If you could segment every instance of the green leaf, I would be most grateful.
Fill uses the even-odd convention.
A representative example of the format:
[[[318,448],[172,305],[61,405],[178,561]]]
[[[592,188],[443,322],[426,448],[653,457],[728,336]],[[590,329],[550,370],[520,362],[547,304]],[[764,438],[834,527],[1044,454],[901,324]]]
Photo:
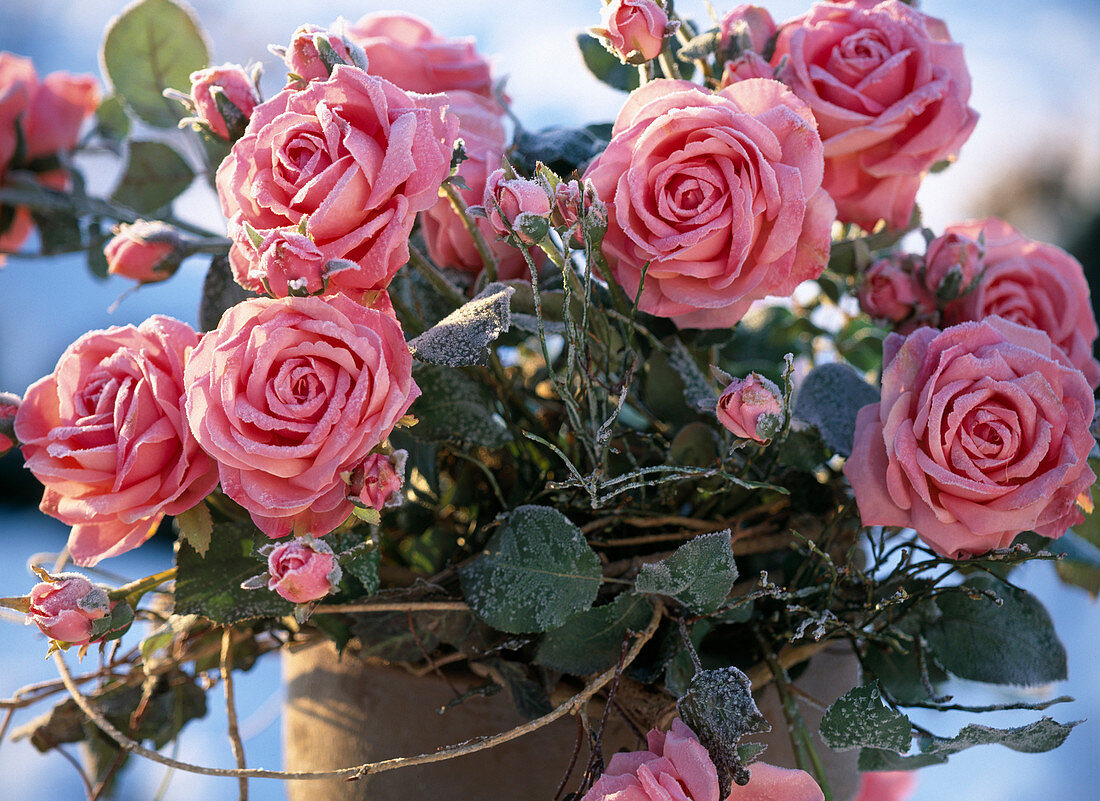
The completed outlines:
[[[519,715],[526,720],[532,720],[549,713],[553,708],[546,691],[539,682],[535,681],[529,674],[530,667],[521,663],[494,657],[476,663],[486,670],[492,678],[507,690]]]
[[[639,73],[637,67],[623,63],[615,56],[611,54],[597,38],[587,33],[582,32],[577,35],[577,43],[582,55],[585,65],[596,78],[615,89],[629,93],[639,87]]]
[[[608,604],[582,612],[569,618],[563,626],[548,631],[541,641],[535,655],[536,662],[552,669],[580,676],[601,672],[617,664],[620,658],[622,645],[628,633],[641,631],[648,623],[653,611],[652,603],[642,596],[624,593]]]
[[[528,173],[534,173],[539,163],[543,164],[557,175],[567,176],[586,165],[605,149],[611,137],[611,123],[597,123],[578,128],[549,127],[537,132],[529,132],[521,129],[517,131],[514,142],[515,150],[512,161]]]
[[[102,48],[101,61],[117,96],[142,120],[156,127],[174,128],[185,112],[179,102],[163,97],[163,89],[172,88],[188,93],[190,89],[190,74],[209,65],[209,51],[205,36],[197,19],[187,7],[171,0],[141,0],[129,6],[109,23]]]
[[[189,544],[201,558],[205,556],[210,544],[213,527],[213,523],[209,509],[204,501],[200,501],[197,505],[186,511],[176,515],[174,519],[181,539]]]
[[[484,288],[475,298],[454,311],[423,334],[409,341],[408,346],[414,357],[424,362],[452,367],[474,365],[485,365],[488,361],[488,346],[510,328],[510,298],[515,289],[495,281]]]
[[[793,416],[816,427],[821,434],[825,444],[835,452],[847,457],[851,454],[857,413],[863,406],[879,402],[879,393],[848,365],[840,363],[828,363],[815,368],[805,378],[795,395],[793,405]]]
[[[142,213],[151,213],[167,206],[189,186],[194,177],[194,172],[184,159],[172,148],[160,142],[142,141],[132,141],[129,146],[128,159],[124,173],[111,197],[113,201]]]
[[[226,310],[245,300],[258,296],[235,283],[227,254],[212,257],[211,263],[204,280],[198,315],[200,329],[205,332],[216,329],[220,319]]]
[[[46,211],[33,210],[31,215],[39,234],[41,253],[47,255],[77,251],[84,248],[79,221],[75,215],[64,209],[54,209]]]
[[[104,137],[115,140],[122,140],[129,134],[131,126],[130,119],[121,100],[116,95],[111,95],[101,101],[95,112],[97,132]]]
[[[478,622],[469,611],[425,611],[421,612],[376,612],[356,614],[352,631],[362,644],[360,656],[377,658],[389,661],[422,661],[426,650],[429,654],[445,642],[449,644],[464,643],[477,633]]]
[[[947,762],[950,755],[977,745],[999,744],[1021,753],[1040,753],[1050,751],[1062,745],[1072,730],[1080,721],[1063,724],[1045,716],[1038,721],[1023,726],[1006,729],[999,729],[976,724],[967,725],[953,738],[924,737],[918,738],[921,752],[908,756],[903,756],[888,750],[869,748],[861,751],[858,764],[861,771],[910,770]]]
[[[1046,548],[1052,552],[1065,555],[1056,564],[1057,573],[1063,582],[1086,589],[1095,600],[1100,592],[1100,549],[1089,540],[1079,535],[1073,530],[1069,530],[1060,538],[1050,543]]]
[[[420,421],[408,431],[419,440],[430,442],[447,441],[472,442],[492,449],[499,448],[511,441],[512,437],[503,419],[494,412],[493,398],[481,384],[454,369],[430,365],[418,365],[414,371],[414,377],[422,393],[409,410]]]
[[[886,705],[875,682],[871,682],[851,690],[831,704],[824,714],[821,723],[820,732],[825,743],[835,750],[844,751],[862,747],[890,749],[901,752],[908,750],[912,738],[910,721],[906,716]]]
[[[708,614],[717,610],[726,599],[738,575],[731,544],[731,532],[727,530],[699,536],[681,546],[670,556],[660,562],[643,564],[635,583],[635,590],[640,593],[665,595],[674,598],[696,614]]]
[[[205,557],[200,556],[192,546],[184,542],[178,544],[176,558],[178,571],[175,593],[175,615],[197,614],[215,623],[226,625],[257,618],[278,618],[293,612],[292,604],[266,588],[247,590],[240,588],[242,582],[263,572],[266,566],[252,554],[255,531],[251,526],[233,522],[218,522],[213,525],[211,541]]]
[[[1029,594],[985,574],[972,576],[958,591],[941,594],[935,601],[943,616],[926,626],[925,636],[941,666],[956,676],[981,682],[1032,686],[1065,679],[1067,674],[1066,652],[1055,631],[1049,614],[1039,601]],[[999,606],[979,592],[991,591],[1003,602]]]
[[[459,570],[463,594],[475,613],[496,629],[513,633],[545,631],[562,625],[570,616],[590,608],[596,596],[602,577],[599,559],[588,545],[581,531],[560,512],[550,507],[528,505],[519,507],[506,516],[500,528],[490,540],[482,554]]]
[[[380,580],[378,571],[381,559],[381,551],[377,548],[368,551],[364,550],[357,551],[345,561],[341,560],[341,567],[348,573],[355,577],[363,586],[366,595],[372,595],[379,589]]]
[[[669,357],[669,363],[681,378],[684,384],[684,398],[689,407],[697,411],[705,411],[714,412],[717,404],[718,396],[705,375],[682,341],[678,337],[673,343]]]
[[[681,719],[693,730],[710,754],[717,768],[720,787],[720,798],[729,794],[731,780],[743,785],[748,779],[748,773],[741,763],[737,747],[742,736],[770,731],[771,726],[757,708],[751,692],[751,683],[747,676],[734,666],[712,670],[701,670],[694,675],[687,690],[676,703]]]

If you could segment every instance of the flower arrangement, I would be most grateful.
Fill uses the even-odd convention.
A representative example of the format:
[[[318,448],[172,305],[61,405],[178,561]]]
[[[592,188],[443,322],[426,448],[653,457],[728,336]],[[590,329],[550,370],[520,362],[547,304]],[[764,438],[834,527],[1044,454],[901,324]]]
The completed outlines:
[[[83,334],[23,395],[0,394],[0,451],[17,448],[44,490],[40,509],[72,528],[65,554],[33,566],[40,583],[1,602],[40,627],[83,727],[54,714],[30,725],[45,748],[93,737],[112,754],[134,753],[186,770],[237,777],[244,799],[250,777],[355,779],[483,751],[570,715],[579,721],[574,755],[536,795],[585,801],[899,799],[913,788],[912,772],[980,744],[1038,753],[1061,745],[1076,724],[1044,717],[1008,730],[971,722],[953,735],[917,727],[907,709],[994,711],[1005,705],[957,705],[938,688],[950,676],[998,685],[1040,686],[1066,677],[1066,653],[1040,601],[1012,583],[1014,567],[1033,560],[1059,561],[1060,576],[1095,590],[1100,569],[1092,511],[1097,326],[1080,263],[996,218],[925,230],[914,198],[923,179],[956,159],[977,121],[964,54],[942,22],[899,0],[823,2],[778,25],[764,7],[741,5],[703,26],[660,0],[611,0],[577,42],[594,77],[626,93],[613,123],[527,131],[473,41],[442,38],[426,21],[390,11],[323,28],[304,23],[278,48],[286,84],[264,99],[257,68],[212,65],[198,20],[175,0],[137,0],[109,25],[102,50],[109,96],[89,77],[37,74],[28,59],[0,53],[0,249],[14,254],[37,228],[40,252],[87,251],[90,267],[144,284],[169,280],[185,258],[209,262],[197,329],[167,316]],[[527,723],[429,753],[310,772],[248,768],[230,715],[237,770],[211,770],[155,751],[205,710],[203,692],[264,654],[323,644],[340,655],[440,675],[489,676],[450,703],[461,707],[503,690]],[[94,583],[98,562],[139,547],[159,532],[175,538],[174,566],[130,583]],[[800,711],[799,673],[841,647],[856,663],[811,725]],[[87,195],[71,154],[99,145],[124,155],[122,179],[109,199]],[[202,173],[217,191],[225,236],[179,220],[171,204]],[[619,719],[635,734],[636,749],[605,755],[605,729]],[[73,675],[68,650],[101,658],[94,686]],[[201,165],[179,155],[171,137],[142,138],[150,126],[200,145]],[[862,783],[836,776],[823,748],[851,756]],[[789,733],[790,761],[756,742],[770,727]],[[118,764],[102,759],[88,785],[103,787]],[[766,686],[778,693],[779,717],[757,706]],[[1040,712],[1057,701],[1022,699],[1010,706]]]

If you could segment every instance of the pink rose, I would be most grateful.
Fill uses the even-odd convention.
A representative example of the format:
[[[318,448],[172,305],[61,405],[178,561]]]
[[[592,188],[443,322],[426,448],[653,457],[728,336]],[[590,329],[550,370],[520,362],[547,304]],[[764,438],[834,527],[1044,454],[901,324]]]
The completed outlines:
[[[348,480],[349,486],[348,498],[358,506],[372,508],[377,511],[399,505],[403,502],[400,493],[404,483],[405,467],[408,455],[406,450],[398,450],[389,455],[374,452],[361,466],[351,473]]]
[[[874,262],[865,273],[858,291],[860,308],[870,316],[895,322],[899,322],[910,316],[918,306],[922,307],[931,303],[934,311],[934,306],[929,295],[920,284],[902,259],[887,257]]]
[[[121,224],[117,227],[115,236],[110,240],[104,250],[110,274],[120,276],[143,283],[153,283],[165,280],[175,273],[185,252],[179,232],[173,227],[160,222],[139,220],[131,225]]]
[[[752,302],[768,295],[789,295],[801,281],[820,276],[828,257],[835,205],[821,187],[823,164],[822,147],[810,109],[779,82],[756,79],[742,81],[713,94],[686,81],[656,80],[634,92],[619,113],[608,148],[590,165],[585,175],[608,208],[608,226],[602,248],[613,276],[631,298],[638,290],[643,268],[648,264],[640,309],[672,320],[680,327],[719,328],[737,323]]]
[[[420,392],[411,376],[412,360],[399,325],[392,315],[363,307],[343,296],[251,299],[227,310],[216,330],[205,335],[187,363],[186,414],[197,440],[217,461],[223,491],[248,511],[259,528],[273,538],[294,534],[326,535],[353,513],[343,473],[351,473],[383,442]]]
[[[668,733],[652,730],[647,735],[648,751],[621,752],[612,756],[604,773],[584,797],[583,801],[719,801],[719,784],[716,769],[705,747],[700,744],[694,732],[677,717]],[[789,770],[757,762],[750,767],[751,777],[746,786],[734,785],[726,801],[822,801],[825,796],[807,772]]]
[[[545,187],[538,182],[521,178],[506,179],[504,169],[497,169],[487,179],[482,201],[491,227],[498,236],[509,239],[513,235],[524,245],[535,245],[545,237],[549,227],[549,217],[551,212],[550,197]]]
[[[724,88],[739,81],[757,78],[774,79],[774,71],[770,63],[757,53],[753,51],[747,51],[733,61],[726,61],[721,81],[720,88]]]
[[[601,26],[590,30],[593,34],[605,40],[610,49],[624,62],[642,64],[657,57],[663,48],[665,38],[676,29],[669,30],[669,19],[662,3],[652,0],[611,0],[601,9]]]
[[[43,633],[57,642],[73,645],[85,645],[90,641],[93,623],[109,614],[111,606],[107,591],[103,587],[92,584],[85,576],[75,573],[61,573],[54,577],[57,581],[43,581],[33,587],[28,598],[30,605],[28,622],[33,621]]]
[[[328,43],[337,57],[350,66],[354,62],[342,35],[312,24],[303,24],[292,33],[291,42],[284,56],[284,61],[289,71],[307,81],[322,81],[330,78],[330,68],[325,63],[319,51],[317,43],[318,38]]]
[[[292,541],[269,547],[268,562],[269,581],[267,586],[285,599],[294,603],[305,603],[323,598],[330,593],[339,582],[343,573],[331,547],[325,542],[309,537],[301,537]]]
[[[1058,247],[1026,238],[1006,222],[991,218],[981,221],[950,226],[945,229],[945,236],[959,236],[984,241],[984,255],[980,262],[981,273],[976,287],[944,309],[944,324],[949,325],[994,315],[1047,332],[1054,344],[1066,353],[1073,365],[1083,372],[1093,388],[1100,386],[1100,365],[1092,354],[1092,345],[1099,334],[1089,295],[1089,288],[1081,263]]]
[[[765,377],[753,372],[743,379],[736,378],[724,389],[717,402],[716,412],[719,422],[737,437],[767,443],[777,431],[782,422],[782,393],[776,385]]]
[[[207,124],[216,135],[224,139],[231,140],[238,138],[241,131],[230,132],[225,119],[212,93],[215,89],[220,90],[226,100],[235,107],[240,114],[241,120],[229,120],[243,128],[260,100],[258,91],[252,79],[239,64],[224,64],[218,67],[213,67],[191,73],[191,97],[197,117]]]
[[[779,69],[779,78],[811,106],[824,144],[826,161],[824,185],[837,204],[838,218],[870,230],[881,217],[891,228],[900,229],[907,225],[923,175],[935,162],[953,157],[971,133],[979,115],[967,105],[971,83],[960,45],[951,41],[943,23],[895,0],[872,4],[867,2],[817,3],[809,13],[782,25],[771,63]]]
[[[928,245],[924,261],[924,286],[934,296],[944,301],[953,300],[973,289],[982,272],[984,248],[975,240],[956,231],[939,236]]]
[[[1007,547],[1019,532],[1030,530],[1054,539],[1084,519],[1074,502],[1096,479],[1086,460],[1094,442],[1089,430],[1095,407],[1090,385],[1043,331],[991,317],[979,323],[964,323],[941,331],[922,327],[905,339],[893,333],[885,342],[881,402],[865,406],[858,413],[853,451],[844,468],[856,497],[863,524],[912,527],[936,552],[951,558]]]
[[[255,233],[263,237],[259,245],[254,244],[245,227],[231,224],[231,231],[235,246],[248,257],[231,262],[235,279],[240,285],[257,293],[280,297],[323,293],[326,288],[328,275],[326,268],[329,260],[310,238],[300,233],[297,228],[279,228]],[[243,267],[247,267],[247,273],[237,272]]]
[[[348,38],[363,48],[368,58],[370,72],[388,80],[408,91],[434,93],[462,90],[492,98],[492,82],[489,63],[478,53],[473,38],[443,38],[425,21],[412,15],[389,12],[366,14],[346,31]]]
[[[730,46],[732,38],[737,37],[740,43],[747,45],[747,50],[760,54],[764,53],[770,40],[776,33],[776,26],[770,14],[765,8],[747,4],[742,4],[727,12],[718,23],[721,37],[721,46],[726,49]]]
[[[14,431],[14,419],[22,400],[15,394],[4,392],[0,392],[0,458],[16,446]]]
[[[445,98],[411,96],[392,84],[354,67],[337,65],[329,79],[312,81],[304,90],[287,89],[255,108],[244,137],[237,141],[217,171],[217,186],[223,211],[236,227],[247,223],[257,230],[298,227],[305,219],[305,233],[328,259],[347,259],[360,267],[334,274],[330,290],[361,297],[364,293],[384,288],[408,258],[408,239],[416,214],[435,204],[442,181],[448,176],[457,118],[444,112]],[[236,276],[250,273],[249,254],[238,240],[229,252]]]
[[[52,374],[30,385],[15,418],[15,428],[27,466],[46,487],[40,509],[73,527],[67,545],[77,565],[93,565],[101,559],[134,549],[152,535],[164,514],[174,515],[189,510],[216,487],[216,468],[188,432],[182,409],[184,363],[189,349],[198,343],[198,336],[188,325],[167,317],[153,316],[140,325],[87,332],[65,351]]]
[[[458,174],[466,183],[467,189],[457,189],[467,207],[481,203],[489,174],[500,164],[508,143],[500,106],[493,101],[467,91],[454,90],[447,93],[449,111],[459,117],[458,137],[463,140],[467,158],[458,166]],[[455,211],[448,197],[440,197],[433,206],[420,216],[429,256],[436,264],[476,275],[483,270],[483,261],[465,224]],[[504,242],[495,242],[495,234],[486,219],[476,217],[476,223],[497,261],[498,275],[503,279],[519,278],[527,273],[527,264],[521,251]]]
[[[917,777],[915,771],[881,771],[862,773],[858,794],[855,801],[904,801],[912,795],[917,783]]]

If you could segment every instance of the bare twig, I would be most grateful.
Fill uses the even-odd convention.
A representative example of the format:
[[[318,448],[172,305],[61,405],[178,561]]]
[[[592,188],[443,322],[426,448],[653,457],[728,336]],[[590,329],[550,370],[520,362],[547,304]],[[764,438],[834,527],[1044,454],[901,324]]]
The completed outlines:
[[[580,692],[544,716],[492,736],[442,748],[436,752],[412,757],[402,757],[338,769],[315,771],[279,771],[256,768],[223,769],[196,765],[169,758],[144,747],[118,730],[77,687],[62,655],[59,651],[53,655],[61,677],[74,701],[95,725],[124,749],[155,762],[188,772],[203,775],[231,777],[268,778],[287,780],[305,780],[341,777],[352,779],[396,769],[442,761],[489,749],[526,735],[584,707],[593,696],[614,679],[619,667],[611,668],[595,678]],[[634,642],[623,662],[622,668],[629,666],[656,632],[663,614],[663,605],[658,602],[649,623]]]
[[[226,710],[228,722],[227,727],[234,757],[239,768],[246,769],[246,763],[244,750],[240,735],[236,710],[232,674],[232,648],[233,642],[232,629],[226,628],[223,632],[221,644],[220,666],[226,702]],[[243,776],[238,778],[239,794],[239,801],[248,801],[248,779]]]

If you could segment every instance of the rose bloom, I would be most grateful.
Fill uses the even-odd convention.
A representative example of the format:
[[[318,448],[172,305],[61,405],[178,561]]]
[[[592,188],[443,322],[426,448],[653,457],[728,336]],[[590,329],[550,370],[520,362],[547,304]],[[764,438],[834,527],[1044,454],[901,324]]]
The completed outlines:
[[[861,773],[860,778],[859,793],[854,801],[904,801],[912,795],[917,783],[917,777],[915,771],[878,771]]]
[[[108,264],[108,273],[143,283],[152,283],[162,281],[172,276],[179,266],[182,255],[180,233],[173,227],[160,222],[140,220],[132,224],[119,224],[115,235],[103,250]]]
[[[223,491],[248,511],[257,526],[272,539],[290,534],[324,536],[352,514],[347,485],[340,474],[353,472],[387,436],[420,392],[411,375],[412,360],[399,325],[392,315],[362,306],[343,296],[248,300],[226,311],[217,329],[205,335],[187,363],[186,413],[196,439],[217,461]]]
[[[669,19],[661,3],[651,0],[610,0],[601,10],[601,27],[592,29],[592,33],[604,39],[623,62],[642,63],[656,58],[662,50]]]
[[[389,12],[379,12],[366,15],[345,30],[349,39],[363,48],[367,56],[371,73],[380,76],[409,91],[428,93],[449,92],[453,90],[469,91],[491,99],[493,93],[489,62],[477,51],[473,38],[446,38],[441,36],[425,21],[412,15]]]
[[[959,44],[952,42],[944,23],[895,0],[875,4],[853,1],[842,3],[816,3],[809,13],[782,25],[771,64],[779,69],[778,77],[811,106],[825,147],[825,187],[836,202],[839,219],[871,230],[880,218],[897,230],[908,223],[922,177],[935,162],[953,157],[972,132],[979,115],[969,107],[970,79]]]
[[[410,95],[392,84],[354,67],[337,65],[328,80],[312,81],[304,90],[287,89],[255,108],[244,137],[236,143],[217,171],[217,186],[223,211],[236,227],[247,223],[258,230],[295,227],[306,217],[305,232],[328,259],[346,259],[360,265],[358,270],[343,270],[334,276],[330,289],[361,298],[365,293],[384,288],[408,258],[408,239],[416,214],[435,204],[442,181],[448,176],[457,119],[445,113],[445,98]],[[229,252],[235,275],[249,274],[249,254],[238,239]]]
[[[456,190],[467,207],[481,203],[489,174],[499,167],[507,145],[507,137],[499,104],[467,91],[454,90],[446,92],[449,111],[459,117],[458,137],[463,140],[467,158],[458,166],[458,174],[469,188]],[[475,275],[483,270],[483,261],[467,228],[452,206],[449,198],[441,196],[431,208],[421,214],[421,222],[428,253],[434,263]],[[519,278],[527,273],[527,265],[522,252],[505,242],[498,242],[487,219],[475,218],[476,223],[497,261],[498,276],[503,279]],[[541,250],[531,254],[541,258]]]
[[[693,731],[677,717],[668,733],[652,730],[647,735],[648,751],[621,752],[612,756],[604,773],[584,797],[583,801],[720,801],[717,771],[706,749],[698,740]],[[785,769],[761,763],[750,766],[751,778],[746,786],[734,785],[726,801],[823,801],[823,792],[805,771]]]
[[[31,60],[6,52],[0,52],[0,184],[8,170],[22,168],[34,161],[73,149],[77,144],[82,123],[97,108],[99,101],[98,83],[93,76],[53,72],[40,81]],[[0,250],[17,251],[33,229],[32,217],[26,208],[16,207],[14,216],[6,228],[0,231]],[[38,183],[53,189],[64,190],[69,186],[68,174],[64,169],[57,168],[35,172]],[[23,162],[12,164],[20,138],[24,145]]]
[[[341,34],[310,24],[303,24],[293,32],[290,44],[285,53],[284,61],[289,71],[307,81],[323,81],[330,77],[330,71],[322,59],[316,43],[318,35],[331,46],[336,55],[347,64],[354,63]]]
[[[275,297],[285,297],[292,294],[321,294],[325,287],[325,269],[328,259],[309,237],[299,233],[298,228],[280,228],[259,232],[263,238],[258,246],[254,244],[244,227],[231,223],[230,227],[235,246],[248,257],[231,263],[237,284],[260,294],[266,293]],[[236,271],[244,266],[248,273],[241,274]]]
[[[955,559],[1008,546],[1019,532],[1030,530],[1054,539],[1084,519],[1075,502],[1096,480],[1086,461],[1094,442],[1089,430],[1095,407],[1090,385],[1044,332],[992,317],[978,323],[965,323],[943,330],[922,327],[905,339],[894,333],[885,342],[881,402],[865,406],[858,412],[853,452],[843,469],[853,488],[863,524],[911,527],[939,554]]]
[[[86,645],[90,640],[93,623],[109,614],[111,606],[107,591],[102,587],[92,584],[85,576],[75,573],[61,573],[54,577],[58,580],[40,582],[33,587],[28,598],[30,605],[27,622],[34,622],[45,635],[58,642],[73,645]]]
[[[269,589],[275,591],[283,598],[294,603],[306,603],[323,598],[331,592],[340,581],[342,571],[330,546],[325,542],[309,537],[304,537],[272,547],[268,556]]]
[[[208,124],[214,133],[227,141],[232,138],[226,122],[210,90],[217,88],[223,92],[225,97],[241,114],[245,121],[250,117],[254,108],[261,101],[258,92],[251,78],[239,64],[224,64],[218,67],[213,67],[191,73],[191,99],[195,106],[196,116]]]
[[[748,40],[748,50],[761,54],[765,52],[768,43],[777,30],[773,19],[767,9],[749,4],[743,4],[737,6],[723,16],[718,25],[722,47],[729,47],[731,37],[739,34]]]
[[[135,548],[152,535],[164,514],[177,515],[197,505],[218,484],[216,467],[191,436],[182,410],[184,365],[189,349],[198,344],[199,336],[184,323],[157,314],[139,325],[87,332],[63,353],[53,373],[30,385],[14,421],[27,468],[46,486],[40,509],[72,527],[67,546],[76,564],[86,566]]]
[[[1026,238],[1010,225],[1000,219],[990,218],[981,221],[948,226],[940,239],[959,236],[976,241],[981,237],[984,242],[984,255],[981,259],[977,287],[944,308],[944,323],[949,325],[996,315],[1020,324],[1043,330],[1084,374],[1093,388],[1100,386],[1100,365],[1092,354],[1092,346],[1099,334],[1089,295],[1089,288],[1081,263],[1058,247]],[[940,240],[935,240],[929,248],[931,254]]]
[[[752,302],[768,295],[789,295],[801,281],[820,276],[828,257],[835,205],[821,187],[823,165],[822,146],[809,107],[776,80],[744,80],[713,94],[686,81],[656,80],[633,92],[618,116],[608,148],[588,168],[586,176],[608,208],[608,226],[602,247],[612,275],[631,298],[636,294],[644,267],[648,265],[639,307],[645,312],[672,319],[679,327],[718,328],[736,324]]]
[[[934,305],[931,297],[918,282],[916,278],[899,258],[887,257],[874,262],[865,273],[858,291],[860,308],[871,317],[898,322],[910,316],[918,306]]]
[[[783,409],[782,404],[782,394],[776,385],[768,379],[756,373],[750,373],[745,379],[734,378],[721,394],[717,402],[716,411],[719,422],[737,437],[763,443],[767,442],[771,437],[762,435],[758,430],[761,422],[768,417],[774,420],[781,419]]]

